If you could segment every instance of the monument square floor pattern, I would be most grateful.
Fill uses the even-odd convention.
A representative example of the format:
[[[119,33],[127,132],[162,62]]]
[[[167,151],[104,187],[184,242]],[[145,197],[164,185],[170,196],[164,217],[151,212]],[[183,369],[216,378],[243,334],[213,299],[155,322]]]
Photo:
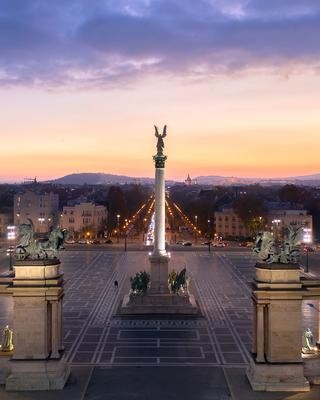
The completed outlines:
[[[225,255],[195,253],[174,253],[169,267],[179,271],[185,264],[192,280],[191,289],[198,300],[204,317],[195,319],[181,318],[126,318],[114,316],[124,294],[129,291],[129,278],[137,271],[148,268],[146,253],[139,252],[121,253],[95,252],[65,252],[63,256],[66,282],[65,289],[64,320],[66,360],[74,365],[131,366],[143,365],[150,366],[180,365],[217,366],[244,366],[248,360],[247,350],[251,348],[251,313],[250,292],[246,280],[246,275],[236,268]],[[254,261],[250,256],[246,261],[252,270]],[[118,289],[113,286],[116,279],[120,285]]]
[[[251,320],[252,316],[250,286],[253,278],[255,258],[250,252],[220,252],[214,253],[178,252],[172,254],[170,269],[181,270],[185,265],[191,278],[191,289],[199,303],[203,317],[197,318],[159,318],[120,317],[115,315],[123,295],[129,291],[129,279],[136,271],[148,269],[148,261],[145,252],[133,252],[123,253],[95,251],[67,251],[60,255],[64,266],[65,282],[64,321],[65,349],[65,359],[73,365],[110,366],[224,366],[243,367],[247,362],[252,340],[251,331]],[[0,302],[0,321],[2,326],[12,322],[12,308],[11,299],[1,297]],[[311,308],[305,305],[305,326],[315,330],[316,319]],[[119,288],[114,287],[114,280],[119,282]]]

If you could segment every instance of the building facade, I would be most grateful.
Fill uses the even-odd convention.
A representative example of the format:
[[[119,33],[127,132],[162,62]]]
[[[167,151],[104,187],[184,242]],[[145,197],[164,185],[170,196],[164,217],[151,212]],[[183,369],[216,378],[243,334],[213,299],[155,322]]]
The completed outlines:
[[[220,211],[215,212],[214,217],[214,223],[215,233],[218,237],[227,238],[248,237],[250,234],[248,230],[245,226],[241,219],[240,219],[232,208],[225,208]]]
[[[264,230],[276,231],[279,235],[283,234],[288,227],[304,227],[305,231],[304,238],[305,236],[305,242],[312,242],[312,231],[313,227],[312,220],[312,216],[308,214],[306,210],[300,209],[296,210],[284,209],[276,210],[278,209],[272,209],[268,211],[266,218],[265,216],[266,224]],[[225,208],[220,211],[215,212],[214,221],[215,232],[218,237],[227,238],[246,238],[251,236],[252,234],[245,226],[241,219],[240,219],[232,208]]]
[[[17,225],[25,223],[29,223],[29,218],[33,223],[35,233],[47,233],[50,229],[59,219],[59,196],[51,192],[49,193],[29,190],[25,192],[14,195],[14,225]]]
[[[1,213],[0,211],[0,237],[5,237],[7,233],[7,227],[13,224],[12,212],[10,213]]]
[[[71,238],[82,238],[91,239],[103,234],[107,218],[107,208],[102,205],[97,205],[91,202],[81,202],[81,203],[70,206],[63,207],[60,224],[63,229],[67,229]]]

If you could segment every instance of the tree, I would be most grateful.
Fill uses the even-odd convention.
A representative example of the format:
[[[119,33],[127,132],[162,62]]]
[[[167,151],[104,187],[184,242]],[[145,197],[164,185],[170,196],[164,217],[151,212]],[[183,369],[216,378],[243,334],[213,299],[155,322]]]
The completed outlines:
[[[111,186],[109,190],[108,197],[108,213],[109,211],[108,220],[108,229],[110,233],[112,229],[117,228],[117,215],[120,214],[122,222],[128,215],[128,211],[125,197],[123,192],[120,187],[116,186]]]
[[[296,186],[292,184],[288,184],[284,186],[279,190],[279,197],[281,201],[288,202],[292,205],[292,204],[297,203],[302,203],[306,200],[306,195],[304,189]]]
[[[265,222],[265,218],[266,212],[263,202],[258,197],[253,194],[249,193],[244,195],[240,197],[234,201],[233,206],[235,212],[242,221],[248,230],[249,229],[253,233],[263,228]]]

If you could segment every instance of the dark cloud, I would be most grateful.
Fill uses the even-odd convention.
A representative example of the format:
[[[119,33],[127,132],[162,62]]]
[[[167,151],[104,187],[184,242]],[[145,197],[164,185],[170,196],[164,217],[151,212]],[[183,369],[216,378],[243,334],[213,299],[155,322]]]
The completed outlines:
[[[40,85],[48,87],[73,86],[94,86],[117,85],[148,73],[210,74],[220,72],[231,72],[257,66],[278,67],[292,62],[302,64],[318,64],[320,53],[319,39],[320,35],[320,3],[313,0],[272,0],[265,1],[253,0],[95,0],[0,0],[0,85]]]

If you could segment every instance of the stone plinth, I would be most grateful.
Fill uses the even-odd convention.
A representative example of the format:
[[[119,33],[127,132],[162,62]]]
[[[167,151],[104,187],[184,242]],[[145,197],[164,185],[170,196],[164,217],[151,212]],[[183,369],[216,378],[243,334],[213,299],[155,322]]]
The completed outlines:
[[[10,359],[12,355],[12,352],[1,352],[0,350],[0,385],[5,385],[6,381],[7,378],[11,371]]]
[[[251,358],[249,366],[247,369],[247,376],[253,390],[256,391],[291,391],[304,392],[310,390],[310,384],[304,376],[304,371],[303,364],[275,364],[257,363]]]
[[[63,278],[60,261],[56,259],[41,260],[19,261],[14,265],[15,275],[12,282],[13,314],[14,352],[10,363],[11,371],[6,381],[6,390],[39,390],[62,389],[69,374],[69,370],[65,364],[60,361],[63,349],[62,303],[64,294],[63,287]]]
[[[247,371],[247,375],[252,386],[253,390],[270,391],[276,390],[297,391],[304,391],[309,390],[309,385],[303,374],[303,361],[301,356],[302,336],[302,319],[301,310],[303,294],[299,268],[296,264],[256,264],[256,275],[252,293],[253,305],[253,360]]]
[[[69,368],[66,363],[59,361],[53,361],[36,361],[32,362],[28,361],[11,361],[11,372],[6,381],[6,391],[25,391],[54,390],[62,390],[69,376],[70,372]]]
[[[187,295],[183,296],[175,294],[151,294],[131,295],[125,295],[120,311],[120,314],[126,315],[143,314],[168,314],[191,315],[199,315],[199,310],[193,295]]]
[[[301,356],[303,357],[304,365],[304,375],[312,385],[313,384],[319,385],[320,383],[320,355],[318,351],[317,353],[313,354],[308,354]]]
[[[168,255],[164,255],[152,254],[149,258],[150,262],[151,278],[151,284],[150,293],[155,294],[169,294],[168,283],[168,264],[170,259]]]

